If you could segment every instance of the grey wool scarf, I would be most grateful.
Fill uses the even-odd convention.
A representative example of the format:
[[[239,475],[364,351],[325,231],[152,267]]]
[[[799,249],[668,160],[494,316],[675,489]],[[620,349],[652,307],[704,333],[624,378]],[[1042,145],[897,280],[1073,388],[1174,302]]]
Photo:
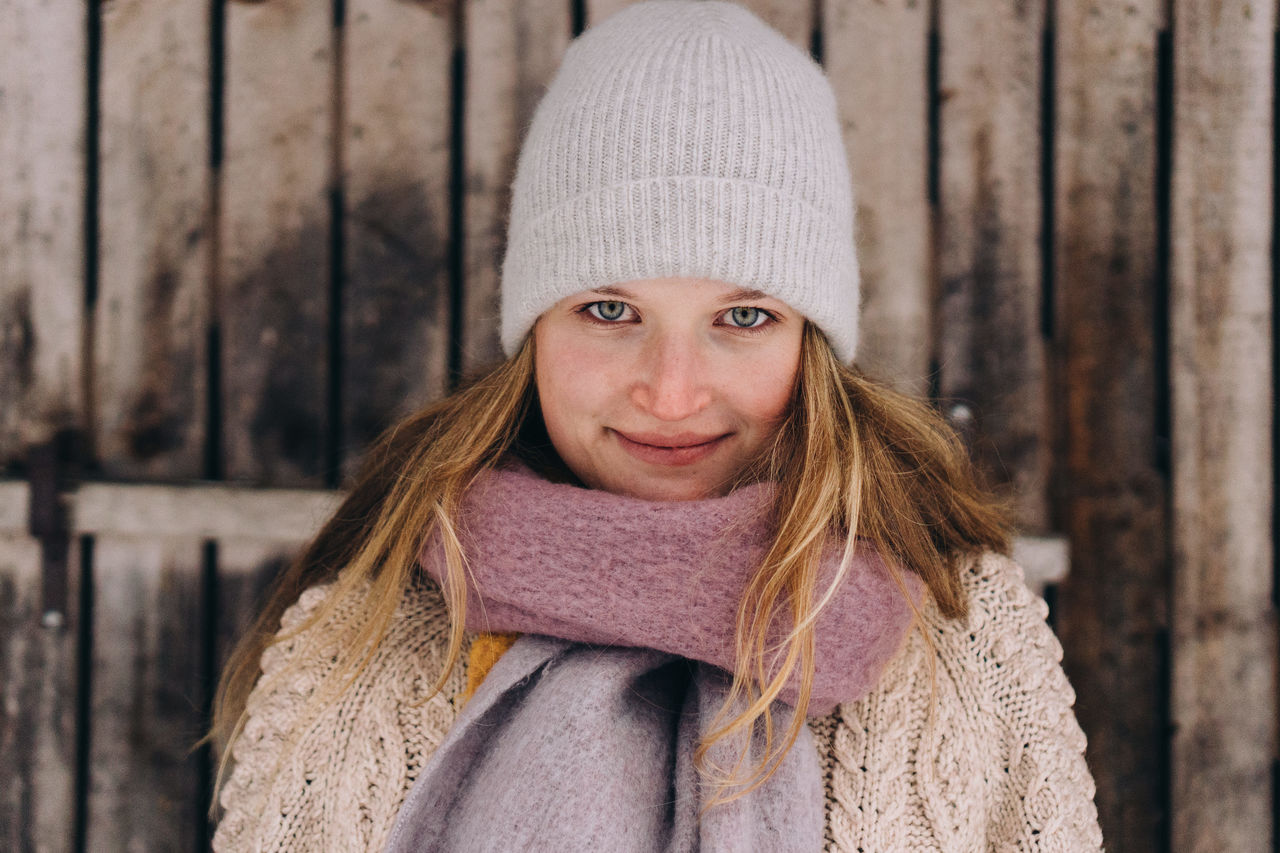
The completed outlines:
[[[773,775],[757,790],[699,816],[707,790],[692,762],[694,748],[726,697],[729,681],[725,671],[667,653],[637,648],[603,648],[537,635],[524,635],[500,658],[415,783],[401,809],[386,848],[389,853],[501,853],[537,851],[612,853],[626,851],[818,851],[822,843],[824,818],[823,783],[812,738],[807,726]],[[742,746],[725,737],[712,746],[709,759],[731,768]],[[795,711],[776,701],[775,724],[784,732]]]
[[[391,853],[499,851],[816,851],[822,847],[825,795],[816,750],[807,725],[768,781],[743,797],[706,809],[710,782],[693,767],[694,750],[727,698],[735,652],[735,613],[747,582],[772,541],[773,487],[765,482],[744,487],[726,496],[697,501],[655,502],[547,481],[518,462],[509,460],[471,486],[460,509],[459,528],[468,562],[467,629],[523,634],[495,664],[419,775],[400,810],[386,849]],[[814,692],[803,713],[824,714],[869,692],[912,622],[909,604],[875,549],[861,546],[816,622]],[[795,675],[770,709],[775,732],[785,732],[799,709]],[[731,769],[747,750],[745,741],[728,736],[712,743],[709,766]],[[821,559],[819,591],[836,582],[841,548],[831,542]],[[419,559],[426,574],[445,584],[440,544],[428,542]],[[904,584],[918,602],[924,584],[905,571]],[[752,768],[765,756],[758,737],[743,767]],[[769,633],[774,642],[786,634],[783,623]]]

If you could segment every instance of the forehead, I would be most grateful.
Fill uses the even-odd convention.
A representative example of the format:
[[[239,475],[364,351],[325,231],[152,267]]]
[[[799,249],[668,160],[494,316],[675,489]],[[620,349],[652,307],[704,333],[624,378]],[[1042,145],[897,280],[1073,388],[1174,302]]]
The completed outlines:
[[[650,282],[643,282],[639,286],[631,285],[607,285],[591,289],[591,293],[613,296],[621,300],[634,300],[644,295],[645,290],[651,290]],[[731,301],[756,301],[773,298],[759,289],[742,288],[733,288],[722,293],[714,293],[715,298]],[[732,287],[730,284],[722,287]]]

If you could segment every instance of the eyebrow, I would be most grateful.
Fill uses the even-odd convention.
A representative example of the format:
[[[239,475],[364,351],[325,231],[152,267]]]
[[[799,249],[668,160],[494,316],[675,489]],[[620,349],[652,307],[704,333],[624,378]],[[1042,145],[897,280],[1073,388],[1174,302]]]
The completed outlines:
[[[756,289],[740,288],[725,295],[724,302],[752,301],[762,299],[772,298],[762,291]],[[634,294],[626,289],[615,285],[608,285],[592,288],[591,292],[617,297],[623,300],[630,300],[635,298]]]

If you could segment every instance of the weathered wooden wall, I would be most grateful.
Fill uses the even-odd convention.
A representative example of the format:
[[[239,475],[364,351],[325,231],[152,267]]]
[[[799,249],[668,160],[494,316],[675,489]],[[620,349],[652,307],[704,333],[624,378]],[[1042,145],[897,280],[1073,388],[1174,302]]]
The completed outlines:
[[[319,521],[373,436],[497,355],[496,300],[509,186],[522,133],[570,38],[629,0],[366,0],[167,3],[160,0],[0,0],[0,473],[0,689],[0,848],[66,850],[203,846],[211,756],[189,748],[206,721],[211,681],[268,577]],[[1071,573],[1048,592],[1089,747],[1107,847],[1119,851],[1272,850],[1276,839],[1275,421],[1276,0],[997,0],[753,0],[745,4],[823,63],[837,93],[856,186],[863,285],[861,365],[897,386],[934,397],[994,482],[1010,489],[1025,533],[1066,537]],[[1054,564],[1053,538],[1025,541],[1027,559]]]

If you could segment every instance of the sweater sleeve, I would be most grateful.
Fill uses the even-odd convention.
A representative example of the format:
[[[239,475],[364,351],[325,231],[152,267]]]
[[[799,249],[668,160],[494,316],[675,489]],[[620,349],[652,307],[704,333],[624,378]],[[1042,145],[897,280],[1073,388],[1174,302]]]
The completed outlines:
[[[455,700],[465,680],[465,667],[455,667],[444,690],[423,703],[421,699],[442,668],[447,616],[437,591],[408,600],[401,606],[378,653],[346,689],[341,702],[314,702],[334,672],[333,663],[359,608],[339,603],[331,622],[313,625],[271,645],[262,656],[262,673],[248,699],[244,727],[232,746],[233,768],[220,793],[221,814],[212,844],[216,851],[278,851],[381,850],[403,800],[423,764],[451,726],[457,712]],[[317,612],[334,588],[327,585],[308,588],[282,616],[282,631],[298,630]]]
[[[975,605],[973,619],[986,624],[969,626],[972,634],[985,626],[988,637],[982,648],[984,691],[1000,724],[996,730],[1003,765],[988,819],[988,848],[994,850],[1067,851],[1098,851],[1103,844],[1094,800],[1095,784],[1085,760],[1086,738],[1073,712],[1075,694],[1062,668],[1063,649],[1046,621],[1047,605],[1026,587],[1020,567],[1003,557],[988,554],[979,565],[992,581]]]

